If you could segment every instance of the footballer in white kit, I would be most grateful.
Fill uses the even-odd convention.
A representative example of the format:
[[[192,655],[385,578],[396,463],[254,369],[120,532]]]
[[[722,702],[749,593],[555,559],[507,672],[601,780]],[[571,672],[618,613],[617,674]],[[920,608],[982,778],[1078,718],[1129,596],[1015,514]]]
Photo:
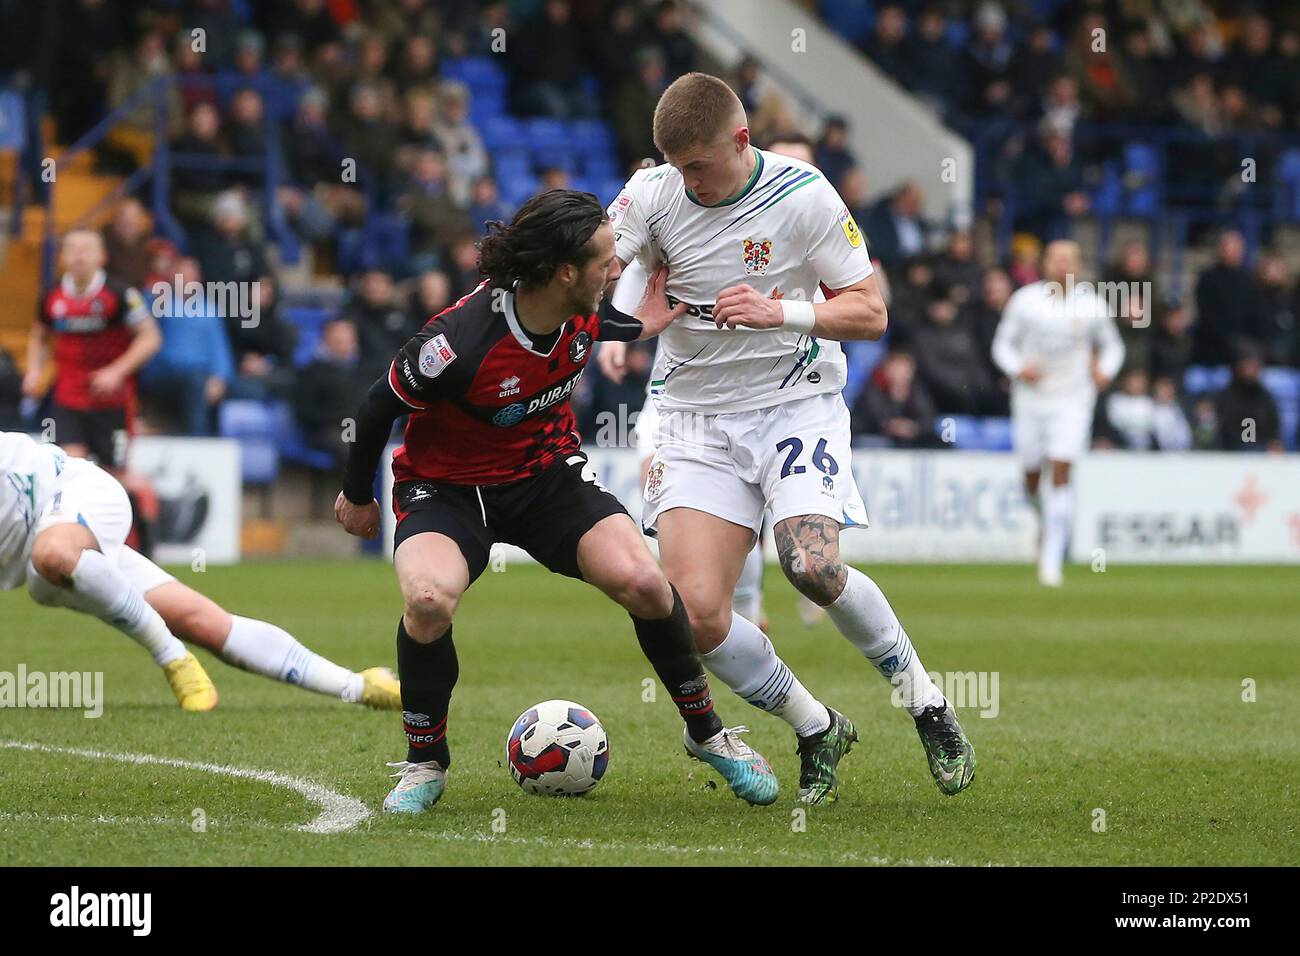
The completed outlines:
[[[1041,518],[1039,577],[1044,586],[1060,586],[1073,515],[1073,496],[1070,487],[1071,466],[1089,447],[1097,392],[1107,387],[1122,366],[1125,349],[1109,307],[1090,284],[1076,281],[1082,263],[1077,243],[1064,240],[1050,243],[1043,254],[1043,280],[1022,287],[1009,298],[994,337],[991,356],[1013,383],[1011,402],[1014,448],[1024,468],[1027,494]],[[1051,483],[1041,489],[1040,475],[1045,463],[1051,471]]]
[[[676,318],[661,334],[650,389],[660,419],[644,492],[643,526],[658,537],[665,572],[679,585],[705,665],[749,702],[788,721],[799,739],[801,802],[817,805],[837,797],[836,765],[858,738],[851,722],[810,695],[758,628],[732,610],[731,594],[765,513],[770,516],[783,570],[799,592],[821,606],[882,675],[901,686],[904,705],[914,717],[934,779],[944,793],[955,794],[971,783],[975,755],[943,693],[932,683],[889,603],[869,577],[843,563],[839,553],[840,529],[867,526],[866,510],[852,474],[850,416],[842,397],[847,368],[839,341],[881,337],[887,320],[864,238],[841,197],[813,164],[752,147],[742,104],[726,84],[714,77],[693,72],[676,80],[661,97],[654,118],[654,140],[668,162],[637,171],[608,208],[620,261],[638,261],[651,275],[651,290],[667,277],[660,300],[642,306]],[[827,301],[813,304],[819,288]]]
[[[0,432],[0,591],[25,586],[33,600],[42,606],[67,608],[96,617],[131,637],[146,649],[162,669],[183,710],[208,711],[216,706],[219,695],[202,666],[178,638],[202,645],[231,664],[253,672],[380,709],[400,709],[400,687],[390,671],[379,667],[356,674],[313,653],[282,629],[262,621],[232,615],[125,544],[134,517],[126,492],[114,477],[88,460],[69,457],[61,448],[20,433]]]

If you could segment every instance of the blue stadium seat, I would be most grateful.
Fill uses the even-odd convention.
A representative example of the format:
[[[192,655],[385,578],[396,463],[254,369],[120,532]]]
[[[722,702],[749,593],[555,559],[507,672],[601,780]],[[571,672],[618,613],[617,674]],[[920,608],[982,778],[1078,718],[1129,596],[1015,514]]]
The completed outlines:
[[[14,91],[0,91],[0,150],[20,152],[26,147],[26,112],[22,96]]]
[[[598,187],[594,192],[603,203],[607,204],[613,201],[621,191],[625,183],[624,177],[612,177],[607,179],[599,180]]]
[[[1183,386],[1186,393],[1191,396],[1197,396],[1204,393],[1218,391],[1226,387],[1231,377],[1231,367],[1226,366],[1190,366],[1185,373]]]
[[[533,166],[532,160],[527,153],[512,151],[501,151],[493,154],[493,164],[497,180],[532,176]]]
[[[392,272],[403,272],[410,257],[409,241],[410,231],[410,222],[402,213],[390,213],[376,212],[367,217],[365,230],[367,245],[373,252],[378,266]]]
[[[282,318],[297,329],[297,340],[293,361],[295,367],[300,367],[310,362],[315,353],[324,325],[330,317],[330,313],[325,309],[314,307],[299,306],[284,308]]]
[[[525,122],[525,133],[528,144],[533,150],[545,147],[571,147],[572,143],[567,124],[562,121],[543,117],[531,118]]]
[[[1092,197],[1091,204],[1091,214],[1100,217],[1110,217],[1122,214],[1124,202],[1124,186],[1122,176],[1116,164],[1111,161],[1104,164],[1102,177]]]
[[[532,153],[535,166],[539,169],[554,168],[559,168],[571,174],[575,173],[578,168],[578,154],[568,146],[559,146],[549,145],[535,148]]]
[[[568,125],[568,132],[570,140],[574,146],[583,150],[597,150],[612,154],[615,147],[614,137],[608,124],[601,120],[582,119],[571,121]]]
[[[1125,176],[1130,185],[1127,207],[1127,213],[1136,216],[1154,216],[1160,211],[1162,179],[1161,158],[1158,148],[1148,143],[1130,142],[1125,144],[1124,151]]]
[[[479,90],[474,93],[470,102],[469,119],[475,125],[481,128],[483,124],[497,117],[505,116],[508,112],[508,104],[504,94],[495,91]]]
[[[501,115],[484,120],[481,124],[477,124],[485,145],[490,151],[501,147],[508,146],[523,147],[526,142],[525,126],[519,120],[507,115]]]
[[[277,439],[281,453],[286,461],[323,471],[333,470],[335,466],[334,458],[331,453],[310,447],[307,443],[292,408],[288,403],[282,402],[274,404],[271,412],[276,423]]]
[[[540,184],[537,178],[531,174],[524,176],[499,177],[498,182],[500,195],[508,203],[515,206],[520,205],[534,194],[538,189]]]
[[[981,445],[985,450],[994,451],[1010,451],[1012,447],[1012,431],[1011,420],[1007,417],[991,416],[981,419]]]
[[[444,61],[441,71],[443,78],[457,80],[475,90],[487,89],[500,90],[506,88],[509,82],[508,77],[495,58],[487,56],[475,56]]]
[[[584,151],[582,158],[582,169],[584,175],[595,180],[613,179],[618,177],[620,172],[619,164],[614,156],[604,152]]]
[[[1262,380],[1278,407],[1280,428],[1285,448],[1295,451],[1300,443],[1300,370],[1280,367],[1271,367],[1264,370]]]
[[[866,38],[873,27],[875,18],[874,4],[869,0],[821,0],[819,6],[822,16],[833,30],[851,42],[856,43]]]
[[[934,433],[942,439],[950,437],[952,441],[952,446],[958,449],[977,449],[981,447],[982,429],[979,417],[967,415],[937,415],[934,421]],[[945,434],[946,424],[952,422],[952,430],[950,435]]]
[[[241,473],[244,484],[259,485],[270,484],[278,478],[280,467],[280,446],[276,439],[278,422],[271,405],[260,401],[242,400],[230,400],[221,404],[218,411],[218,428],[220,436],[237,440],[241,448]]]

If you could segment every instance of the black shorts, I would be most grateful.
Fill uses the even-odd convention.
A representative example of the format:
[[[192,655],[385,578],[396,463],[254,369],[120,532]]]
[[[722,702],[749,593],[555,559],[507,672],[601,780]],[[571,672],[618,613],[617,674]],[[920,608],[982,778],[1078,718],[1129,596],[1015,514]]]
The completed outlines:
[[[62,447],[70,445],[85,445],[89,450],[89,457],[103,467],[110,469],[124,468],[128,430],[126,408],[116,408],[93,410],[79,410],[66,407],[56,402],[52,406],[51,413],[55,426],[54,443]]]
[[[505,484],[477,486],[418,480],[400,482],[393,489],[393,509],[397,520],[394,548],[416,533],[439,532],[455,540],[466,560],[472,583],[486,568],[491,547],[497,541],[519,546],[551,571],[582,580],[577,559],[578,542],[600,520],[615,514],[628,514],[619,500],[601,485],[583,476],[588,458],[578,451],[536,476]]]

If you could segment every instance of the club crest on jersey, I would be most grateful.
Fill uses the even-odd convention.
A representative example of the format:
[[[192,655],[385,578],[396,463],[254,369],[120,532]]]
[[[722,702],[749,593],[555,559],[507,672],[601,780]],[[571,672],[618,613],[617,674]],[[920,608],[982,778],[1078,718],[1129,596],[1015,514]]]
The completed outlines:
[[[500,382],[500,388],[499,397],[507,397],[520,393],[520,379],[518,375],[513,375]]]
[[[658,498],[662,491],[665,464],[661,462],[655,462],[648,471],[644,493],[645,500],[652,501]]]
[[[446,335],[441,333],[434,336],[422,345],[419,353],[418,364],[420,373],[427,378],[437,377],[456,358],[456,354],[447,341]]]
[[[570,345],[569,350],[569,355],[570,361],[576,364],[582,363],[586,358],[588,354],[592,340],[591,335],[585,331],[581,331],[575,336]]]
[[[756,240],[745,238],[743,242],[743,258],[747,275],[765,275],[770,263],[771,257],[772,243],[770,239]]]
[[[862,245],[862,235],[852,215],[846,206],[838,216],[838,221],[851,247],[856,248]]]

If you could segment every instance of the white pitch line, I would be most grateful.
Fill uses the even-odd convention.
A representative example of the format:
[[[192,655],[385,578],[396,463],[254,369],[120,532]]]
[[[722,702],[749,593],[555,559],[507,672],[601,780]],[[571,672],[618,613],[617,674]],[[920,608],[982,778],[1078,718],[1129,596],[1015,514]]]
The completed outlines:
[[[321,812],[311,821],[293,828],[303,832],[326,834],[346,832],[371,816],[371,811],[359,800],[342,794],[314,782],[278,772],[162,757],[149,754],[119,753],[55,746],[11,740],[0,742],[0,748],[55,754],[64,754],[89,759],[114,761],[139,765],[154,765],[199,771],[216,775],[256,781],[291,790],[318,806]]]

